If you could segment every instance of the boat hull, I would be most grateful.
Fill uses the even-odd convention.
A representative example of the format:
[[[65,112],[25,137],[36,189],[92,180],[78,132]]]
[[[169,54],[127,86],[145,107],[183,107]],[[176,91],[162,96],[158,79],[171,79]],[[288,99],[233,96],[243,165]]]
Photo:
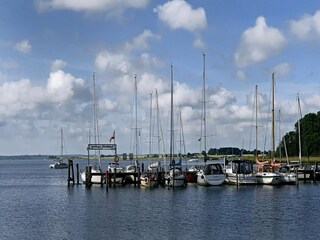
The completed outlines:
[[[140,185],[143,187],[147,187],[152,188],[158,186],[158,182],[155,176],[149,175],[151,176],[146,175],[142,175],[140,178]]]
[[[257,180],[254,174],[238,174],[238,176],[234,173],[228,173],[226,178],[226,182],[230,184],[250,185],[252,185],[257,184]]]
[[[258,185],[259,184],[276,185],[280,184],[281,183],[281,179],[280,174],[271,172],[257,172],[255,176],[257,180]]]
[[[281,183],[286,184],[296,184],[297,182],[297,175],[294,173],[280,173],[281,181]]]
[[[68,164],[67,163],[59,162],[55,162],[57,163],[53,163],[49,165],[49,168],[56,169],[64,169],[68,168]]]
[[[218,174],[210,175],[206,175],[201,172],[197,175],[197,184],[203,186],[218,186],[223,184],[226,178],[225,174]]]
[[[91,183],[94,184],[101,184],[103,180],[103,177],[100,175],[95,175],[91,176]],[[84,171],[82,172],[81,173],[81,179],[84,184],[87,183],[86,178],[86,172]],[[100,173],[101,175],[101,170],[97,169],[91,169],[91,173]]]

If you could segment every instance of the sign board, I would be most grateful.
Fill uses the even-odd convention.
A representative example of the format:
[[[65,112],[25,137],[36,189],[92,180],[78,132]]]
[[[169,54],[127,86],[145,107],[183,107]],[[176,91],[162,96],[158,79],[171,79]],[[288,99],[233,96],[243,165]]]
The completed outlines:
[[[88,145],[87,149],[90,150],[116,150],[117,146],[116,148],[116,144],[88,144]]]

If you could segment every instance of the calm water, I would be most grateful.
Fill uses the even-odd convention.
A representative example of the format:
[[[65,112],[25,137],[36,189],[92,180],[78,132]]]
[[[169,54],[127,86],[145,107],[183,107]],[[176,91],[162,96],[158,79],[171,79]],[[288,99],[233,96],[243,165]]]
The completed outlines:
[[[67,169],[49,169],[48,166],[52,161],[42,157],[2,158],[0,160],[0,239],[176,239],[319,239],[320,229],[320,184],[308,183],[300,183],[299,187],[295,186],[242,186],[238,188],[232,186],[210,187],[201,187],[194,185],[189,185],[182,189],[168,189],[160,187],[156,189],[144,189],[131,186],[111,188],[107,194],[105,188],[95,187],[88,189],[81,185],[72,187],[67,186]],[[85,161],[78,161],[81,167],[85,165]]]

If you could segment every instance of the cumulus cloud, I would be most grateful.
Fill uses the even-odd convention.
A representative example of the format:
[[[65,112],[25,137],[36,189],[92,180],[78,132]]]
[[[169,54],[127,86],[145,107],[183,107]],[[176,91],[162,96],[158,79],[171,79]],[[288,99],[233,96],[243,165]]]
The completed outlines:
[[[84,80],[79,78],[76,78],[70,74],[65,72],[61,70],[57,70],[57,71],[50,73],[50,74],[47,85],[47,93],[48,93],[51,100],[51,101],[58,102],[63,102],[70,98],[74,95],[74,88],[76,87],[80,87],[84,86]]]
[[[126,49],[129,51],[138,49],[147,49],[149,46],[147,41],[150,39],[160,39],[160,36],[153,33],[150,30],[146,29],[145,29],[141,34],[134,38],[132,42],[130,42],[126,43]]]
[[[174,0],[168,2],[161,6],[161,5],[158,6],[153,10],[157,13],[160,20],[169,25],[169,27],[173,29],[177,29],[181,28],[191,32],[194,32],[198,30],[202,30],[206,28],[207,24],[205,9],[201,8],[193,9],[190,4],[183,0]]]
[[[32,48],[29,42],[29,40],[23,40],[21,41],[17,43],[16,42],[15,49],[18,51],[22,53],[26,54],[30,52],[31,52]]]
[[[101,70],[104,71],[108,69],[113,70],[119,71],[123,73],[128,73],[132,67],[130,61],[129,56],[126,55],[122,53],[113,53],[109,51],[105,50],[97,54],[95,61],[96,66]]]
[[[31,81],[27,79],[23,79],[16,82],[7,82],[1,85],[0,86],[0,92],[1,96],[0,103],[0,116],[4,117],[13,116],[22,111],[34,109],[35,105],[43,100],[45,96],[43,89],[36,87],[31,86]]]
[[[320,37],[320,11],[317,11],[314,15],[310,15],[308,14],[304,15],[301,19],[297,20],[292,20],[290,23],[290,29],[292,33],[302,40],[306,40]]]
[[[286,75],[292,70],[293,66],[291,64],[287,63],[283,63],[276,65],[274,68],[273,72],[274,72],[281,76],[285,76]]]
[[[123,10],[127,8],[143,8],[148,4],[149,0],[119,0],[115,1],[111,0],[93,0],[89,1],[85,0],[67,0],[69,1],[63,0],[37,0],[36,3],[37,8],[41,11],[48,10],[55,10],[66,9],[76,11],[115,11],[113,10],[119,11]]]
[[[266,59],[279,53],[286,43],[286,40],[283,34],[278,29],[271,27],[267,25],[264,17],[258,17],[255,26],[249,28],[243,32],[238,49],[234,55],[234,61],[238,67],[243,67],[260,62]]]
[[[65,61],[58,59],[54,61],[51,63],[51,71],[56,71],[60,69],[63,69],[66,65],[67,67],[67,63]]]

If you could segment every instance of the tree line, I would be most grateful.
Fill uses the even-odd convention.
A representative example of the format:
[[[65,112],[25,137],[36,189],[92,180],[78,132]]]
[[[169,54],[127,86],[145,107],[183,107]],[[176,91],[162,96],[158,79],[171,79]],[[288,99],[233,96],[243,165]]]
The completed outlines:
[[[307,157],[316,156],[320,156],[320,110],[319,112],[306,114],[305,116],[296,122],[294,126],[294,130],[287,133],[282,137],[280,142],[276,149],[275,156],[277,157],[281,156],[284,157],[288,154],[288,157],[295,157],[299,156],[299,149],[301,149],[301,155]],[[238,156],[245,155],[251,155],[255,156],[256,150],[251,151],[234,147],[225,147],[221,148],[210,148],[207,155],[234,155]],[[264,154],[265,155],[270,156],[271,152],[270,150],[264,153],[258,149],[258,155]],[[300,134],[300,140],[298,139]]]

